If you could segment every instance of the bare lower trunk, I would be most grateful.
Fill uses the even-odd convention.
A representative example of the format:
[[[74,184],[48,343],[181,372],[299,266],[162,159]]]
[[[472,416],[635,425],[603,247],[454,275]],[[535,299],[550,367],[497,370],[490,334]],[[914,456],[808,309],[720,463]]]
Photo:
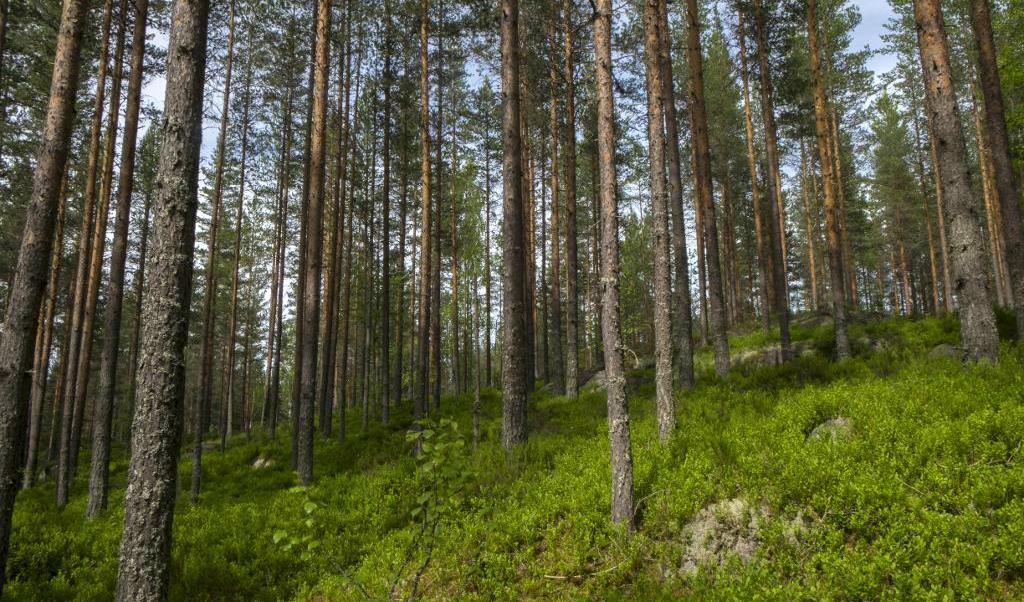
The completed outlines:
[[[705,243],[705,261],[708,280],[709,302],[709,320],[714,352],[716,372],[722,377],[729,371],[729,355],[727,326],[719,248],[717,221],[712,188],[708,126],[704,94],[703,63],[700,36],[699,15],[696,0],[687,0],[687,11],[688,25],[687,29],[688,45],[687,59],[691,81],[691,93],[690,106],[696,168],[695,179],[700,181],[698,200],[702,209],[703,230],[701,234]]]
[[[308,221],[307,232],[306,266],[302,276],[304,280],[303,315],[303,337],[300,355],[302,370],[298,411],[299,425],[296,467],[302,484],[311,483],[313,472],[313,427],[315,411],[322,255],[322,222],[325,178],[327,93],[329,74],[329,45],[331,8],[329,0],[318,0],[316,22],[316,46],[314,66],[314,85],[312,95],[312,114],[308,195],[305,201]]]
[[[519,9],[518,0],[501,0],[501,30],[503,165],[503,243],[502,310],[504,331],[502,337],[503,358],[502,363],[502,444],[507,451],[525,442],[527,437],[526,411],[527,381],[533,378],[526,355],[532,352],[526,334],[527,323],[525,259],[524,203],[520,100],[520,72]]]
[[[173,513],[177,489],[177,467],[182,429],[185,386],[185,357],[192,278],[199,155],[202,135],[201,129],[208,7],[206,0],[175,0],[171,9],[171,30],[169,35],[164,126],[154,205],[154,238],[144,307],[139,394],[133,432],[133,450],[125,495],[124,529],[121,543],[116,600],[161,600],[167,598]]]
[[[1020,194],[1014,177],[1009,149],[1009,141],[988,0],[971,0],[971,24],[978,50],[980,79],[984,100],[985,123],[990,147],[992,168],[1002,219],[1002,234],[1005,246],[1005,256],[1016,314],[1018,338],[1024,338],[1024,242],[1020,206]]]
[[[608,424],[611,454],[611,521],[625,526],[628,532],[633,528],[632,461],[628,405],[625,393],[625,381],[619,310],[619,268],[618,213],[616,190],[614,104],[612,88],[611,36],[612,6],[611,0],[597,0],[593,22],[597,88],[598,141],[600,170],[600,200],[602,219],[601,239],[602,335],[604,343],[605,376],[608,404]]]
[[[132,40],[132,52],[118,188],[118,193],[104,332],[104,342],[101,357],[99,394],[94,415],[93,442],[89,486],[89,497],[86,514],[93,517],[107,507],[108,483],[113,405],[117,380],[117,370],[124,291],[124,277],[127,252],[135,160],[135,154],[139,119],[148,4],[148,0],[135,0],[135,21]]]
[[[579,386],[579,295],[577,219],[575,89],[575,73],[573,51],[573,0],[563,0],[562,17],[563,24],[565,101],[565,127],[563,153],[565,174],[566,242],[566,336],[565,391],[570,398],[577,398]],[[490,305],[488,284],[487,310],[488,314],[487,350],[489,355],[489,323]],[[488,358],[488,381],[490,363]],[[488,225],[490,215],[488,207]]]
[[[654,263],[654,324],[656,404],[660,440],[666,441],[676,428],[675,402],[673,389],[671,288],[668,202],[665,172],[665,143],[663,130],[665,106],[663,76],[660,61],[661,18],[659,0],[645,0],[643,13],[644,27],[648,130],[647,131],[649,155]]]
[[[829,267],[832,291],[833,317],[836,340],[835,352],[837,360],[847,359],[850,355],[850,344],[847,332],[846,313],[847,282],[845,276],[845,269],[839,220],[837,212],[836,193],[837,184],[830,142],[830,132],[825,103],[825,97],[821,66],[816,15],[816,0],[806,0],[808,36],[815,113],[815,126],[824,195],[824,208],[828,243]]]
[[[958,107],[953,87],[943,19],[938,0],[914,0],[916,26],[930,113],[936,139],[938,164],[946,207],[950,220],[950,255],[955,288],[960,302],[961,333],[964,346],[973,360],[998,360],[999,342],[991,300],[986,280],[979,219],[970,189],[970,175],[966,159],[966,150]]]

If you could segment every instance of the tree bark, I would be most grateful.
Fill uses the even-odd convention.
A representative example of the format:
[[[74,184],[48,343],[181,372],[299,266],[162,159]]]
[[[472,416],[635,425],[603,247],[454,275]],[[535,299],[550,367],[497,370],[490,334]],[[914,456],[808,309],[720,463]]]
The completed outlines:
[[[421,211],[419,299],[417,374],[414,392],[414,420],[419,421],[425,417],[426,407],[426,398],[429,369],[428,361],[430,338],[430,287],[431,225],[430,162],[429,154],[430,146],[428,44],[429,17],[428,10],[428,0],[420,0],[419,28],[420,96],[419,128],[420,146],[421,194]]]
[[[660,21],[659,34],[659,59],[661,74],[667,153],[667,167],[669,187],[669,202],[672,212],[672,244],[675,257],[675,290],[674,301],[676,305],[675,332],[679,384],[686,391],[694,385],[692,326],[692,305],[686,236],[678,126],[674,80],[672,70],[672,58],[667,7],[667,0],[659,0]]]
[[[234,48],[235,0],[229,0],[229,10],[224,88],[217,146],[212,197],[211,220],[207,244],[207,260],[204,278],[204,296],[202,312],[203,320],[198,391],[195,407],[190,494],[191,503],[198,504],[201,481],[202,439],[209,428],[212,412],[213,355],[217,281],[216,274],[219,223],[222,198],[225,149],[229,114]]]
[[[847,285],[839,220],[837,213],[836,192],[837,183],[830,142],[830,130],[826,111],[816,14],[816,0],[806,0],[806,12],[815,114],[815,125],[822,179],[832,294],[833,318],[836,341],[835,351],[837,360],[841,361],[850,357],[851,353],[847,327]]]
[[[977,208],[972,200],[962,125],[952,81],[944,21],[938,0],[914,0],[916,27],[929,109],[936,139],[937,155],[946,207],[951,222],[949,247],[955,289],[959,299],[962,341],[972,359],[997,361],[999,352],[999,342],[992,305],[985,275],[983,251]]]
[[[648,128],[647,133],[648,139],[654,263],[653,269],[656,408],[660,441],[666,441],[676,428],[675,403],[673,387],[671,285],[669,234],[668,198],[666,189],[664,119],[666,98],[660,59],[661,20],[659,0],[645,0],[643,11]]]
[[[771,304],[769,296],[769,273],[771,269],[771,254],[766,251],[762,224],[763,212],[761,205],[761,192],[757,176],[757,162],[750,95],[749,71],[747,59],[746,35],[743,9],[738,11],[738,35],[740,62],[740,70],[743,94],[743,102],[748,168],[750,175],[753,219],[758,268],[759,295],[761,306],[760,316],[764,330],[769,332],[771,325]]]
[[[553,383],[556,394],[564,395],[566,391],[566,365],[562,344],[561,266],[560,207],[558,170],[559,148],[559,122],[557,108],[557,56],[553,53],[551,57],[550,71],[549,75],[551,84],[550,115],[551,153],[551,235],[551,268],[550,272],[551,316],[550,328],[552,332],[549,337],[551,344],[551,365],[549,369],[549,381]],[[554,24],[552,24],[552,44],[555,40]]]
[[[307,231],[306,265],[304,270],[303,321],[303,335],[300,357],[302,372],[300,383],[298,448],[296,461],[300,482],[310,484],[313,474],[313,421],[315,412],[322,256],[322,222],[325,178],[327,93],[329,74],[329,48],[331,9],[330,0],[318,0],[316,22],[316,46],[314,68],[313,104],[311,126],[310,165],[306,203]]]
[[[23,486],[27,489],[33,486],[36,477],[38,450],[42,424],[42,415],[49,370],[49,360],[51,355],[58,282],[62,257],[63,228],[65,219],[67,176],[65,171],[62,182],[53,237],[53,245],[46,288],[46,295],[38,326],[31,380],[30,407],[28,438]]]
[[[100,138],[106,91],[106,78],[109,56],[109,41],[113,10],[113,0],[105,0],[100,42],[100,54],[93,108],[89,147],[81,212],[82,217],[77,248],[78,252],[73,299],[70,312],[71,328],[67,342],[68,354],[63,376],[60,400],[62,407],[59,454],[56,481],[56,506],[61,509],[67,502],[71,469],[71,451],[75,395],[75,386],[80,344],[82,340],[82,324],[87,296],[87,283],[97,191],[96,182],[100,149]]]
[[[173,513],[177,489],[177,467],[183,419],[183,400],[186,386],[184,349],[187,339],[191,296],[198,173],[201,139],[203,87],[205,79],[206,40],[209,6],[207,0],[175,0],[171,8],[171,26],[168,48],[164,126],[154,205],[154,235],[144,307],[139,394],[133,432],[133,449],[125,498],[124,530],[121,542],[116,600],[161,600],[167,598]]]
[[[572,21],[574,4],[572,0],[563,0],[562,19],[563,24],[565,101],[565,126],[563,150],[564,167],[566,223],[566,338],[565,391],[570,400],[578,397],[579,381],[579,269],[577,231],[577,191],[575,81],[573,26]],[[487,307],[488,325],[487,329],[488,385],[490,377],[490,327],[489,322],[490,310],[489,283],[487,289]],[[488,204],[488,235],[490,213]],[[489,260],[487,275],[489,279]]]
[[[113,405],[117,380],[117,370],[124,291],[124,279],[134,178],[135,156],[139,119],[148,9],[148,0],[135,0],[135,20],[132,37],[132,51],[124,131],[122,142],[117,204],[107,299],[107,308],[104,327],[104,339],[100,368],[100,387],[95,410],[89,486],[89,498],[86,511],[87,516],[96,516],[107,507],[109,467]]]
[[[1020,207],[1020,193],[1016,186],[1009,149],[1009,141],[988,0],[971,0],[971,24],[978,50],[979,74],[984,101],[984,112],[996,191],[1002,216],[1002,233],[1005,246],[1005,257],[1009,270],[1013,301],[1015,307],[1018,338],[1024,338],[1024,243]]]
[[[519,9],[518,0],[501,0],[501,53],[503,160],[503,241],[502,310],[504,331],[502,337],[502,445],[508,451],[527,440],[526,409],[528,381],[534,377],[528,370],[527,354],[532,352],[526,337],[526,284],[524,248],[525,242],[524,222],[523,157],[521,133]]]
[[[602,333],[608,406],[608,424],[611,454],[611,516],[614,523],[621,524],[630,532],[633,527],[633,493],[632,461],[628,405],[625,393],[625,381],[619,310],[619,266],[618,213],[616,189],[614,103],[612,85],[611,38],[612,0],[597,0],[593,19],[598,121],[597,138],[600,170],[601,244]]]
[[[384,88],[383,143],[382,153],[383,169],[382,195],[383,201],[381,250],[382,254],[381,265],[382,269],[381,312],[382,323],[381,336],[382,392],[380,417],[383,424],[388,424],[392,393],[390,365],[391,289],[391,258],[390,254],[391,234],[390,226],[391,214],[391,86],[393,75],[391,71],[392,58],[391,44],[392,22],[390,10],[390,3],[385,0],[386,27],[385,38]]]
[[[771,253],[772,283],[771,289],[774,293],[775,311],[779,321],[781,357],[786,362],[791,356],[786,255],[785,244],[780,212],[781,203],[780,196],[778,145],[774,111],[773,92],[768,56],[769,51],[766,25],[761,0],[754,0],[755,29],[760,77],[761,104],[767,164],[768,216]]]
[[[698,188],[699,195],[698,200],[702,206],[703,230],[702,235],[705,242],[705,262],[707,270],[709,294],[709,313],[711,334],[714,350],[716,372],[722,377],[729,372],[729,357],[728,338],[715,207],[713,198],[707,116],[704,92],[703,71],[703,62],[700,38],[699,14],[696,0],[687,0],[687,26],[688,47],[687,58],[689,67],[691,87],[690,107],[696,166],[695,178],[703,183]]]

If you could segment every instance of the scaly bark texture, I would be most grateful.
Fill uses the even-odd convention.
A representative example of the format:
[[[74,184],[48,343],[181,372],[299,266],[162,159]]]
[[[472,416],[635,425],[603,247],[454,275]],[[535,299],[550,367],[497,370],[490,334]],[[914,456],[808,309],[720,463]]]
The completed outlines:
[[[978,51],[979,75],[984,101],[984,113],[991,163],[1000,210],[1002,214],[1002,231],[1013,302],[1016,312],[1018,338],[1024,338],[1024,234],[1022,228],[1020,205],[1020,194],[1015,181],[1009,149],[1009,140],[988,0],[971,0],[971,22]]]
[[[847,285],[842,249],[842,242],[836,204],[837,177],[833,170],[834,166],[829,136],[830,132],[825,103],[824,85],[822,81],[822,73],[816,14],[816,0],[806,0],[806,12],[809,50],[815,113],[815,129],[821,169],[825,212],[834,324],[836,340],[835,352],[837,360],[849,359],[851,353],[847,327],[847,309],[846,305]]]
[[[430,148],[429,101],[428,41],[429,20],[427,0],[420,0],[420,46],[419,51],[420,73],[420,121],[419,126],[420,146],[421,204],[420,261],[417,366],[416,381],[414,391],[414,420],[420,420],[426,415],[426,397],[429,369],[428,363],[430,331],[430,284],[431,226],[430,164],[429,153]]]
[[[608,422],[611,456],[611,515],[613,522],[624,525],[628,532],[633,529],[633,492],[632,461],[628,405],[625,392],[625,379],[619,309],[619,267],[618,212],[616,192],[614,103],[612,85],[611,37],[612,0],[597,0],[593,21],[597,92],[597,137],[600,174],[599,200],[601,209],[601,252],[602,330],[608,410]]]
[[[5,582],[14,501],[20,487],[29,392],[29,380],[40,308],[52,252],[55,224],[65,167],[67,162],[79,73],[81,44],[89,2],[85,0],[65,0],[59,26],[50,93],[18,260],[15,271],[14,286],[10,292],[0,342],[0,593]]]
[[[700,37],[699,14],[696,0],[687,0],[687,37],[688,41],[687,60],[690,76],[690,107],[695,159],[695,180],[699,181],[697,200],[702,207],[703,229],[699,234],[705,244],[705,261],[708,279],[709,319],[717,375],[723,376],[729,372],[729,355],[727,325],[715,206],[712,187],[710,149],[703,77],[703,61]]]
[[[523,171],[521,134],[519,12],[518,0],[501,0],[501,50],[503,161],[503,273],[502,277],[503,297],[502,422],[502,444],[507,451],[527,440],[526,414],[528,381],[533,378],[526,355],[533,352],[526,337],[526,293]]]
[[[656,402],[659,437],[663,442],[676,428],[675,403],[673,388],[671,290],[668,201],[665,172],[664,106],[665,102],[660,61],[660,33],[661,22],[659,0],[645,0],[643,11],[648,126],[647,130],[649,157],[654,265],[654,325]]]
[[[985,245],[981,233],[978,209],[970,189],[971,179],[966,157],[966,148],[955,90],[953,86],[944,22],[939,0],[914,0],[915,22],[930,116],[936,141],[936,156],[949,223],[949,247],[954,289],[959,299],[962,342],[972,360],[998,360],[999,341],[987,278],[984,254]]]
[[[137,407],[133,425],[132,454],[125,497],[124,529],[121,544],[115,600],[122,601],[164,601],[168,595],[172,523],[177,487],[177,468],[183,422],[183,402],[186,383],[184,350],[187,339],[191,298],[199,157],[202,137],[202,108],[209,6],[208,0],[175,0],[172,6],[166,75],[167,81],[163,120],[164,126],[153,209],[153,227],[144,306]]]

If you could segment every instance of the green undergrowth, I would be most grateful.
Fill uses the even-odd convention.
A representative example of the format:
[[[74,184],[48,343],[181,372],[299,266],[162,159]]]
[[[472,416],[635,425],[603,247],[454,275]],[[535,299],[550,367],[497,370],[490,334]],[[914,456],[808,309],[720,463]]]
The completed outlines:
[[[285,431],[273,442],[263,432],[233,438],[226,451],[205,453],[202,503],[188,504],[188,457],[181,461],[171,572],[173,600],[352,600],[420,597],[430,599],[995,599],[1024,597],[1024,473],[1020,461],[1024,427],[1024,349],[1005,341],[1000,365],[963,366],[954,359],[929,358],[933,346],[958,342],[957,326],[953,318],[863,321],[850,327],[856,357],[838,365],[829,359],[833,334],[827,325],[794,326],[794,338],[808,350],[784,367],[740,365],[725,380],[712,376],[708,351],[698,353],[699,387],[677,395],[679,429],[669,442],[658,443],[653,410],[653,373],[641,370],[630,379],[636,530],[631,536],[609,523],[610,468],[603,392],[591,391],[574,400],[539,392],[529,400],[530,440],[510,456],[500,449],[500,397],[493,389],[484,391],[480,443],[473,449],[470,396],[444,399],[436,419],[411,438],[408,405],[399,407],[390,428],[373,421],[365,434],[351,412],[347,440],[316,438],[314,485],[301,489],[289,467],[290,439]],[[79,482],[65,511],[53,510],[53,485],[46,482],[20,495],[15,515],[6,596],[12,599],[109,599],[114,589],[127,459],[113,462],[111,509],[97,520],[84,520],[85,490]],[[687,542],[686,525],[704,506],[737,497],[768,510],[752,560],[732,558],[685,575],[680,569]],[[808,438],[816,425],[842,415],[853,425],[847,438]],[[757,330],[733,338],[734,353],[772,344]],[[796,538],[787,530],[798,515],[805,525]],[[410,438],[416,439],[423,452],[414,458]]]

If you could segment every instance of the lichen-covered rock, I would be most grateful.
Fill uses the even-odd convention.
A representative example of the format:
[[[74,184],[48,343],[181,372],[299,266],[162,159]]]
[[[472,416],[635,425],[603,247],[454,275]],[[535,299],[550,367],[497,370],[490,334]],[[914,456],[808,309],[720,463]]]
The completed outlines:
[[[852,433],[853,425],[852,421],[848,418],[843,416],[837,416],[818,425],[812,430],[808,438],[813,440],[816,439],[827,439],[830,441],[835,441],[849,437]]]
[[[964,352],[956,347],[948,344],[940,344],[931,349],[928,354],[928,358],[931,360],[954,359],[960,361],[964,360]]]
[[[737,557],[744,562],[748,562],[753,556],[761,541],[761,525],[768,515],[767,508],[753,505],[741,498],[735,498],[715,503],[702,509],[684,529],[688,542],[681,561],[681,571],[685,574],[696,572],[699,567],[706,565],[723,565],[731,557]]]

